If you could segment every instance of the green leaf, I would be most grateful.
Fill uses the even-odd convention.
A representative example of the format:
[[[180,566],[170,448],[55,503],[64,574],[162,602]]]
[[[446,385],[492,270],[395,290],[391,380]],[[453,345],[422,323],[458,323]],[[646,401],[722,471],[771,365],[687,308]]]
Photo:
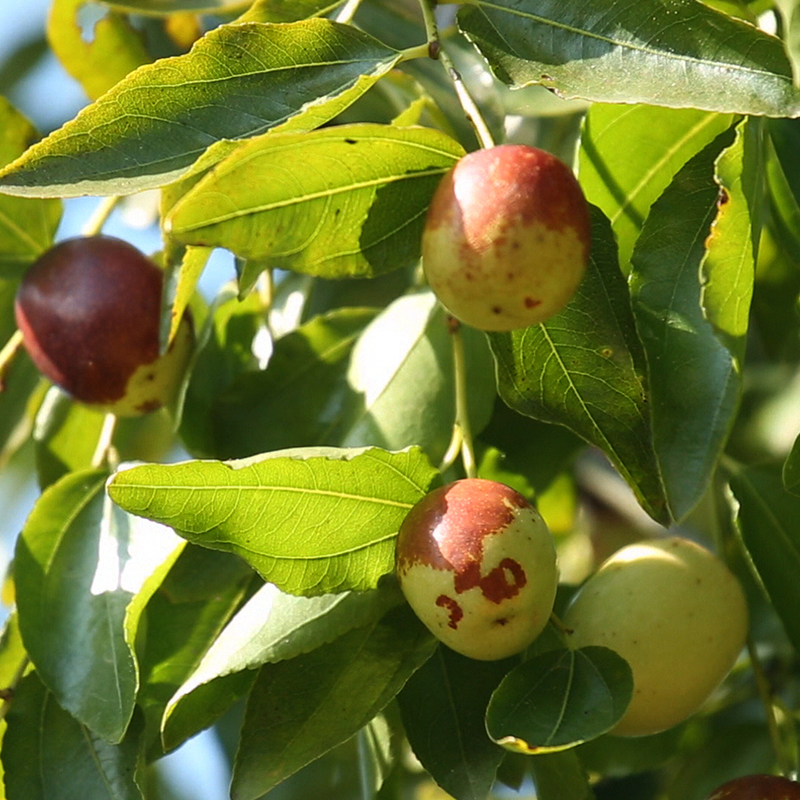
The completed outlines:
[[[626,661],[609,648],[591,646],[575,650],[565,648],[542,653],[514,668],[504,679],[493,695],[486,712],[486,725],[490,736],[509,750],[526,753],[545,753],[569,748],[607,732],[616,724],[625,712],[633,693],[632,671]]]
[[[250,568],[235,556],[188,545],[183,550],[163,581],[148,603],[142,623],[143,636],[138,648],[142,684],[136,700],[145,713],[145,741],[148,751],[148,760],[158,757],[208,726],[250,687],[246,685],[237,693],[204,698],[204,703],[193,708],[191,718],[184,727],[176,731],[174,725],[168,733],[162,731],[165,711],[170,699],[189,676],[258,580]]]
[[[103,491],[107,474],[101,470],[68,474],[42,494],[28,519],[15,551],[15,581],[21,633],[32,662],[58,702],[97,735],[110,742],[120,742],[133,714],[138,682],[134,648],[140,612],[161,576],[184,544],[166,529],[129,516],[111,505]]]
[[[353,27],[319,18],[285,25],[250,23],[223,25],[203,36],[187,55],[164,59],[137,69],[63,127],[29,149],[21,158],[0,173],[0,188],[7,193],[47,197],[89,194],[128,194],[177,179],[210,146],[219,140],[252,137],[271,129],[310,130],[328,121],[364,92],[399,60],[400,54]]]
[[[353,349],[347,375],[350,391],[340,424],[333,430],[331,438],[340,446],[364,446],[370,444],[396,450],[416,444],[423,448],[433,463],[439,463],[451,439],[455,416],[455,392],[452,337],[447,326],[447,315],[432,293],[427,291],[404,296],[388,306],[364,331]],[[466,326],[462,331],[465,349],[467,398],[472,430],[478,434],[490,420],[496,393],[492,357],[484,334]]]
[[[719,187],[714,179],[716,159],[730,142],[731,134],[724,134],[687,163],[661,197],[654,204],[632,255],[631,299],[637,326],[647,354],[654,447],[670,510],[674,519],[682,519],[696,505],[706,488],[726,439],[739,400],[740,376],[734,356],[718,338],[701,305],[700,267],[707,253],[705,243],[718,210]]]
[[[641,105],[607,105],[598,103],[591,106],[584,119],[579,152],[580,182],[587,199],[601,208],[610,219],[619,247],[621,265],[626,274],[634,245],[652,204],[668,186],[677,172],[687,161],[733,123],[732,115],[711,113],[695,109],[672,109]]]
[[[94,800],[143,800],[136,783],[138,765],[137,729],[133,729],[120,744],[110,744],[83,726],[60,707],[35,673],[30,673],[19,683],[6,717],[8,728],[3,741],[2,755],[5,772],[5,800],[50,800],[85,797]]]
[[[349,592],[310,598],[287,595],[272,584],[265,584],[233,617],[215,640],[195,669],[170,699],[164,713],[163,736],[168,747],[180,741],[189,720],[203,715],[200,710],[217,691],[223,696],[234,686],[250,684],[246,675],[239,681],[234,674],[256,669],[266,663],[272,663],[293,658],[330,642],[354,628],[373,623],[385,614],[389,608],[402,602],[402,597],[396,589],[355,593]],[[220,681],[229,676],[233,679],[228,681]],[[217,687],[209,686],[216,681]]]
[[[800,498],[785,490],[778,470],[765,467],[744,467],[729,470],[730,487],[738,504],[736,519],[739,534],[755,571],[783,625],[796,651],[800,653],[800,619],[797,614],[800,595],[797,577],[800,572],[800,533],[797,528],[797,520],[800,513]]]
[[[693,0],[673,0],[668,5],[659,0],[597,0],[568,3],[557,0],[479,0],[458,10],[459,27],[479,46],[500,80],[512,85],[542,84],[568,98],[579,97],[598,102],[637,103],[675,107],[690,107],[719,112],[779,116],[800,116],[800,97],[792,83],[791,69],[780,41],[745,22],[727,16]]]
[[[561,313],[541,325],[507,334],[490,334],[490,341],[498,366],[498,387],[502,399],[516,411],[543,421],[564,425],[605,452],[636,492],[645,509],[658,521],[667,521],[669,517],[651,443],[651,432],[645,382],[645,361],[631,312],[627,286],[620,270],[610,225],[600,211],[593,209],[592,252],[589,269],[575,297]]]
[[[377,622],[354,630],[331,643],[294,659],[262,667],[249,698],[234,767],[231,791],[231,800],[254,800],[302,767],[352,736],[386,706],[413,673],[430,657],[436,643],[405,603]]]
[[[498,661],[478,661],[461,656],[441,645],[435,653],[411,678],[398,696],[398,700],[405,731],[414,754],[441,788],[458,800],[486,800],[494,783],[497,770],[506,752],[487,736],[484,717],[491,694],[518,659],[505,659]]]
[[[255,0],[248,10],[239,18],[239,22],[247,21],[270,22],[290,22],[313,17],[326,15],[345,1],[343,0]]]
[[[800,84],[800,2],[796,0],[776,0],[775,4],[783,20],[782,35],[786,52],[791,64],[795,85]]]
[[[365,123],[302,133],[270,133],[243,144],[196,184],[169,214],[164,224],[172,237],[186,244],[224,247],[243,258],[256,260],[275,268],[289,269],[327,278],[371,276],[412,264],[420,256],[420,239],[428,204],[441,178],[465,152],[459,143],[437,130],[426,128],[403,128]]]
[[[430,488],[439,476],[418,448],[394,454],[374,448],[361,451],[310,448],[275,452],[247,462],[229,463],[203,461],[169,465],[146,465],[119,472],[109,481],[109,495],[126,510],[168,524],[187,539],[203,546],[237,553],[268,580],[289,593],[310,595],[374,588],[379,578],[393,569],[396,532],[409,510]]]
[[[318,316],[277,340],[266,370],[242,372],[216,401],[211,409],[210,420],[213,430],[215,452],[222,458],[239,458],[292,446],[308,446],[339,443],[330,440],[329,433],[343,413],[344,399],[348,396],[347,369],[350,354],[358,336],[376,313],[376,309],[346,308]]]
[[[18,277],[26,266],[52,245],[55,232],[61,217],[62,205],[59,200],[50,200],[15,198],[0,194],[0,278]],[[4,98],[0,98],[0,166],[5,166],[20,156],[37,139],[37,134],[31,123]]]
[[[720,154],[715,165],[715,179],[719,186],[718,210],[705,244],[706,254],[701,266],[701,304],[705,316],[714,327],[719,337],[740,363],[744,355],[744,341],[748,329],[755,272],[755,266],[762,221],[762,208],[765,184],[764,166],[764,126],[760,120],[747,119],[737,127],[734,143]]]
[[[595,795],[590,785],[588,777],[575,751],[571,750],[540,755],[531,760],[531,768],[536,788],[536,793],[537,800],[595,800]]]
[[[79,12],[86,4],[86,0],[55,0],[51,5],[47,21],[47,38],[51,48],[65,70],[78,81],[91,99],[95,99],[109,89],[130,72],[151,60],[140,33],[133,28],[125,17],[110,11],[93,26],[89,36],[83,31],[79,21]]]

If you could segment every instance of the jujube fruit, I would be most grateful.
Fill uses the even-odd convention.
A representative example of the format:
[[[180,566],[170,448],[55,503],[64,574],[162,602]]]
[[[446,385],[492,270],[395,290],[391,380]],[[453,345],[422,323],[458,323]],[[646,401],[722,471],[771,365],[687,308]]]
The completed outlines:
[[[633,736],[652,734],[670,728],[694,714],[730,671],[746,640],[748,621],[746,601],[739,582],[722,561],[705,548],[684,538],[671,537],[627,545],[607,559],[576,593],[563,617],[564,625],[572,631],[570,642],[575,648],[598,644],[612,649],[628,661],[633,673],[634,692],[631,703],[611,734]]]
[[[551,615],[558,581],[555,547],[550,532],[536,509],[521,495],[504,484],[482,479],[461,479],[430,492],[410,510],[399,531],[396,554],[397,573],[403,593],[417,615],[436,637],[458,653],[480,660],[498,660],[522,651],[539,635]]]
[[[573,296],[584,275],[589,257],[591,233],[588,207],[580,186],[569,167],[550,153],[527,145],[508,144],[475,151],[463,157],[442,179],[429,206],[422,239],[423,268],[430,287],[450,313],[467,324],[486,331],[509,331],[539,323],[560,312]]]
[[[193,345],[193,327],[187,313],[170,348],[161,356],[159,338],[163,276],[161,270],[133,245],[113,237],[100,235],[64,240],[43,254],[24,275],[15,299],[15,316],[26,348],[39,371],[78,401],[121,416],[132,416],[153,411],[172,400],[182,379]]]
[[[725,783],[716,789],[708,796],[707,800],[800,800],[800,784],[783,777],[771,775],[750,775],[734,779]]]

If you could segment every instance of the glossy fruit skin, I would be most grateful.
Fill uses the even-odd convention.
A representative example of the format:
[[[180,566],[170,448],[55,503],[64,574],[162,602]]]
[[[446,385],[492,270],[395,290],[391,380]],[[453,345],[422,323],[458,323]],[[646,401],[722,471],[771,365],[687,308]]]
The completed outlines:
[[[573,296],[583,278],[589,258],[591,236],[589,210],[581,189],[570,168],[550,153],[525,145],[508,144],[469,153],[442,179],[429,206],[422,241],[423,268],[431,288],[450,313],[463,322],[485,331],[510,331],[539,323],[560,312]]]
[[[676,536],[627,545],[607,559],[576,593],[562,619],[571,632],[570,646],[600,645],[611,648],[628,660],[633,672],[634,694],[626,713],[610,733],[622,736],[638,736],[656,733],[676,725],[696,712],[729,672],[746,641],[748,621],[746,601],[738,580],[715,554],[693,542]]]
[[[727,782],[716,789],[708,796],[707,800],[800,800],[800,784],[783,777],[768,775],[751,775],[738,778]]]
[[[408,513],[398,535],[396,565],[401,588],[417,615],[436,637],[457,652],[478,660],[496,660],[519,653],[533,642],[547,623],[552,611],[558,580],[555,548],[550,532],[538,512],[522,495],[501,483],[480,479],[461,479],[430,492]]]
[[[24,275],[15,299],[15,316],[26,348],[40,372],[78,401],[119,416],[133,416],[153,411],[170,402],[177,390],[193,347],[193,329],[190,316],[186,315],[169,350],[159,356],[159,333],[163,276],[161,270],[131,244],[113,237],[101,235],[64,240],[43,254]]]

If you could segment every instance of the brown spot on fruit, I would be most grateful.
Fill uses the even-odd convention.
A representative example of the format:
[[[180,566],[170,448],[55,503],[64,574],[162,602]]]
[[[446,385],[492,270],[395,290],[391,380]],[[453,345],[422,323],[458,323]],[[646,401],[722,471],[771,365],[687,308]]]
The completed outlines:
[[[446,644],[467,656],[483,659],[503,658],[527,647],[544,627],[551,612],[557,584],[557,573],[554,544],[544,521],[522,495],[505,485],[481,479],[465,479],[439,488],[426,495],[408,514],[399,531],[396,558],[397,574],[404,594],[422,621]]]
[[[449,627],[456,629],[460,620],[463,618],[463,612],[456,600],[445,595],[440,595],[435,602],[437,606],[445,608],[449,611],[449,619],[448,623]]]

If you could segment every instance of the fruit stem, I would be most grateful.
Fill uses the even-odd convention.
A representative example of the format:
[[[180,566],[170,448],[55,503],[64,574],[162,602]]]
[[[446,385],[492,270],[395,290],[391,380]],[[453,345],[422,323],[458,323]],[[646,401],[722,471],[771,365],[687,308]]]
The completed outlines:
[[[469,478],[475,478],[477,474],[477,468],[468,410],[466,364],[465,353],[461,323],[453,317],[448,317],[448,327],[452,342],[456,408],[455,412],[454,437],[457,429],[461,439],[460,451],[465,474]]]
[[[482,148],[492,148],[495,144],[494,139],[479,109],[446,51],[442,46],[434,9],[435,4],[434,0],[419,0],[423,16],[428,44],[428,54],[431,58],[440,60],[447,71],[454,86],[458,98],[467,119],[474,129]]]
[[[98,468],[111,459],[109,457],[111,452],[113,438],[118,418],[114,413],[107,413],[104,418],[103,423],[92,459],[92,468]]]
[[[346,24],[350,23],[353,19],[359,8],[363,0],[347,0],[347,1],[333,20],[336,22]]]
[[[17,329],[0,352],[0,392],[5,389],[5,383],[7,375],[13,363],[23,344],[23,339],[21,331]]]
[[[754,642],[751,635],[747,637],[747,650],[758,693],[764,709],[770,738],[776,757],[779,770],[784,776],[794,779],[795,767],[791,762],[791,758],[787,752],[782,739],[772,699],[772,691]]]
[[[90,218],[81,231],[82,235],[87,237],[99,235],[107,221],[116,206],[123,198],[121,195],[105,197],[99,204]]]

